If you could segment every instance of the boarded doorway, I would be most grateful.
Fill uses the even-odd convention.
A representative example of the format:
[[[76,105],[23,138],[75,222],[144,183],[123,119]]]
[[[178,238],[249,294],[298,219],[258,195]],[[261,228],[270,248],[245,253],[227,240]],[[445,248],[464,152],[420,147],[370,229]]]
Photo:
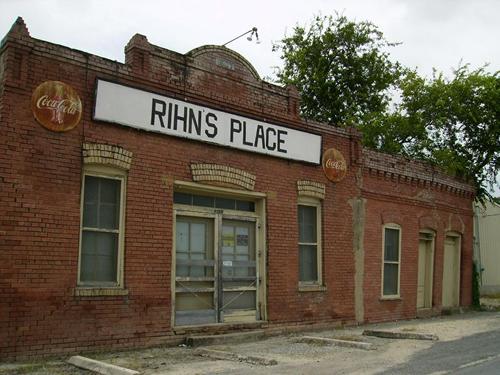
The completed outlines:
[[[434,252],[434,234],[431,232],[421,232],[419,238],[418,269],[417,292],[417,309],[427,309],[432,307],[433,274]]]
[[[443,308],[459,307],[459,296],[460,274],[460,236],[451,234],[453,235],[447,235],[445,239],[443,267],[443,277],[442,300],[442,304]]]

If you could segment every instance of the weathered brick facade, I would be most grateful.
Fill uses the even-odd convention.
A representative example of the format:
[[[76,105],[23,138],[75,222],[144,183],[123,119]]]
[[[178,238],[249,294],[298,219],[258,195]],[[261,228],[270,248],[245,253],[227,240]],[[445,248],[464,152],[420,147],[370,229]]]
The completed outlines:
[[[0,52],[0,358],[14,358],[180,342],[187,331],[251,329],[257,327],[273,330],[308,325],[329,325],[416,317],[416,297],[418,238],[420,229],[431,229],[436,233],[432,311],[440,313],[444,238],[449,230],[461,234],[460,304],[467,307],[471,300],[472,224],[473,188],[417,162],[361,149],[359,133],[351,129],[340,129],[300,119],[298,111],[299,95],[294,87],[283,88],[262,81],[251,65],[237,53],[220,46],[203,46],[183,55],[150,44],[144,36],[135,35],[125,48],[125,64],[32,38],[22,20],[18,19],[2,42]],[[179,330],[172,326],[172,301],[173,197],[175,181],[206,183],[265,194],[266,271],[266,320],[251,324],[237,324]],[[95,85],[98,78],[248,117],[322,135],[322,150],[335,146],[347,161],[347,176],[336,184],[326,180],[322,167],[139,130],[93,120]],[[86,163],[105,164],[128,170],[125,219],[124,290],[117,292],[77,289],[81,209],[82,171]],[[315,291],[299,291],[298,268],[297,198],[302,194],[322,198],[322,288]],[[70,132],[56,133],[43,128],[34,120],[30,104],[32,91],[43,81],[63,81],[77,90],[84,108],[80,124]],[[381,300],[382,229],[385,222],[401,225],[401,264],[400,299]]]

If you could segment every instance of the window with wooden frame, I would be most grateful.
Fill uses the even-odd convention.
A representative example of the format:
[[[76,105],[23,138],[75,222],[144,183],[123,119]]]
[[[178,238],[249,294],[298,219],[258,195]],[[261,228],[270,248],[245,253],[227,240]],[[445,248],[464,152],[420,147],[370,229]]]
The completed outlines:
[[[300,197],[298,203],[298,224],[299,240],[298,244],[299,274],[299,287],[316,286],[322,285],[322,261],[321,238],[321,202],[317,199],[306,197]]]
[[[84,171],[82,188],[81,225],[78,285],[85,287],[123,287],[123,270],[124,214],[126,172],[118,169],[101,166],[87,166]]]
[[[388,224],[383,227],[383,251],[382,274],[382,298],[398,298],[400,295],[400,272],[401,250],[401,229],[399,225],[395,224]]]

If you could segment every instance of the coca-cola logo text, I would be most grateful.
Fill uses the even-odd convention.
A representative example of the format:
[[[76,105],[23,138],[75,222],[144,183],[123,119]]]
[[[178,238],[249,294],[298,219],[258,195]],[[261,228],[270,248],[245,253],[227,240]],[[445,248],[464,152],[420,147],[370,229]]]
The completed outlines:
[[[322,164],[325,175],[330,181],[334,182],[338,182],[342,180],[345,176],[347,172],[347,165],[345,160],[341,152],[334,148],[330,148],[324,152],[322,159]]]
[[[344,161],[340,160],[338,160],[328,159],[325,164],[326,168],[329,168],[338,170],[342,171],[346,170],[346,165]]]
[[[61,132],[71,130],[77,125],[80,120],[82,112],[81,100],[76,92],[71,86],[59,81],[48,81],[41,84],[34,90],[32,98],[32,108],[35,119],[43,126],[50,130]]]

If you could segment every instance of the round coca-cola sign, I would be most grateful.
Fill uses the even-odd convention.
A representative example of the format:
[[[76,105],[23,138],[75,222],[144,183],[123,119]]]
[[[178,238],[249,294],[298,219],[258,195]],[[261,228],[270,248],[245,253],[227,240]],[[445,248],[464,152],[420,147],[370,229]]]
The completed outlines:
[[[64,132],[73,129],[79,123],[82,113],[82,106],[80,98],[76,92],[71,86],[59,81],[46,81],[39,85],[33,92],[31,103],[32,110],[35,118],[41,125],[50,130],[60,132]]]
[[[334,148],[330,148],[323,153],[322,160],[322,164],[324,172],[326,176],[330,181],[337,182],[341,181],[345,177],[347,170],[347,166],[344,158],[342,154],[338,150]]]

